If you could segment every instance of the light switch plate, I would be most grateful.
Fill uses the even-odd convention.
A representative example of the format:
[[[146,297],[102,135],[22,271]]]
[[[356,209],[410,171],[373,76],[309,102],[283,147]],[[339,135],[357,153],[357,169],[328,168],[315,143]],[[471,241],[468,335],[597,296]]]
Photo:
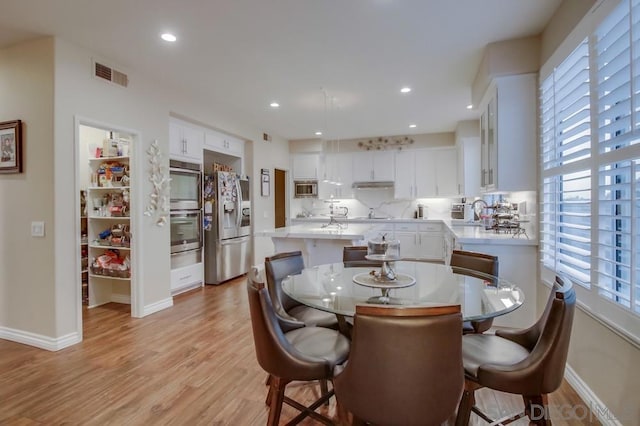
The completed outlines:
[[[31,224],[31,236],[34,237],[44,237],[45,235],[45,222],[43,221],[33,221]]]

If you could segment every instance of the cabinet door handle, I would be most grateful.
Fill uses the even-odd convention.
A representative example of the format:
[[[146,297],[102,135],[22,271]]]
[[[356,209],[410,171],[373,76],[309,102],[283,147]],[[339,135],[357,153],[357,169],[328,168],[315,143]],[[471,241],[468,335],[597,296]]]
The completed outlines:
[[[461,186],[462,185],[458,184],[458,193],[460,196],[461,192]]]

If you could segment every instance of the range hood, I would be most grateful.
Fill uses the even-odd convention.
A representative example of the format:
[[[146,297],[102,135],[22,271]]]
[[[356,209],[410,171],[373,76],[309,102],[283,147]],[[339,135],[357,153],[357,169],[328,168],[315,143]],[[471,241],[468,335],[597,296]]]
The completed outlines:
[[[352,188],[357,189],[385,189],[389,188],[394,189],[394,181],[361,181],[359,182],[353,182]]]

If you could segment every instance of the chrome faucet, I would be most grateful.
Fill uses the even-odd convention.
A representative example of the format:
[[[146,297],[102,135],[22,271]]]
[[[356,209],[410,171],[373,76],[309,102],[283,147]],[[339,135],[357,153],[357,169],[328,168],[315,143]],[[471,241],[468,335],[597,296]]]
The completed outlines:
[[[371,219],[375,218],[374,217],[374,210],[373,208],[369,208],[368,218]]]

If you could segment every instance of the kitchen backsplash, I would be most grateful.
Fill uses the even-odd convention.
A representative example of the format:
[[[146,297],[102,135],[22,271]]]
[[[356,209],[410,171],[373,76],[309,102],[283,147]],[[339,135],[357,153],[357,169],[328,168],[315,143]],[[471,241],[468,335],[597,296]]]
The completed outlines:
[[[356,192],[357,199],[336,200],[335,206],[346,207],[348,211],[348,217],[367,217],[370,208],[374,208],[374,215],[381,217],[406,218],[414,218],[419,204],[426,206],[426,219],[450,219],[451,203],[460,203],[462,198],[434,198],[410,200],[394,200],[393,189],[363,189]],[[517,203],[519,207],[520,219],[535,223],[537,208],[536,191],[523,191],[504,194],[485,195],[481,197],[490,205],[499,202]],[[291,200],[291,213],[293,217],[299,216],[315,216],[328,215],[330,203],[324,200],[304,198]],[[469,204],[480,197],[466,199]]]

